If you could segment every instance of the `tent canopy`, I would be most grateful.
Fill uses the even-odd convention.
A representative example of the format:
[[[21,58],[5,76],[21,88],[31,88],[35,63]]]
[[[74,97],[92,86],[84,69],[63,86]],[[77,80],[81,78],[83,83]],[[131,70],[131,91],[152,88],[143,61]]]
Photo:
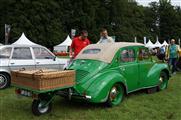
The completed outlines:
[[[72,41],[69,36],[70,35],[68,35],[64,42],[61,43],[61,44],[54,46],[54,51],[59,52],[64,52],[62,51],[67,52],[68,51],[68,47],[71,46]]]
[[[154,45],[150,40],[146,43],[145,47],[150,48],[150,49],[154,47]]]
[[[64,42],[63,42],[60,44],[55,46],[70,46],[72,42],[72,41],[69,36],[70,35],[68,35]]]
[[[162,46],[165,46],[163,45],[168,46],[168,44],[165,40],[162,44]]]
[[[24,33],[23,32],[21,36],[15,43],[14,41],[13,45],[39,45],[31,41],[26,37]]]
[[[154,45],[155,49],[157,47],[161,47],[162,46],[158,40],[157,40],[155,44]]]

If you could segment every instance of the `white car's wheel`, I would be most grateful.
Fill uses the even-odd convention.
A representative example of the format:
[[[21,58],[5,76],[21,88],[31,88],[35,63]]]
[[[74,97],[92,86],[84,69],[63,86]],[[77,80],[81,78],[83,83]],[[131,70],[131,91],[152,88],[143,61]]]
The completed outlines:
[[[10,76],[6,73],[0,73],[0,89],[2,89],[7,88],[10,84]]]

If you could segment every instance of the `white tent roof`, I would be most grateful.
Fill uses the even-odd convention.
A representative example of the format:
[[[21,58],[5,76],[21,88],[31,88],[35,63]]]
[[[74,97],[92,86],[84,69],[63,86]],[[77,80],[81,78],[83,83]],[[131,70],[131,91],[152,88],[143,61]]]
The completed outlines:
[[[69,36],[70,35],[68,35],[64,42],[63,42],[60,44],[55,46],[70,46],[72,42],[72,41]]]
[[[146,43],[145,47],[152,48],[154,47],[154,45],[150,40]]]
[[[162,46],[158,40],[157,40],[155,44],[154,43],[154,47],[161,47]]]
[[[161,45],[164,46],[162,45],[168,46],[168,44],[165,40]]]
[[[13,45],[25,45],[23,44],[28,45],[39,45],[35,43],[30,41],[25,35],[23,32],[21,36],[15,43],[14,41]]]

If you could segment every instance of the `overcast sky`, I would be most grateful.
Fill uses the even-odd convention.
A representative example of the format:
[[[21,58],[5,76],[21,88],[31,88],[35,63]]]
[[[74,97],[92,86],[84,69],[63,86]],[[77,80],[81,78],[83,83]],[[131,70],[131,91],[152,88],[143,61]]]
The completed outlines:
[[[148,3],[155,1],[159,2],[158,1],[160,0],[135,0],[140,4],[146,6],[148,5]],[[172,5],[174,5],[181,6],[181,0],[171,0]]]

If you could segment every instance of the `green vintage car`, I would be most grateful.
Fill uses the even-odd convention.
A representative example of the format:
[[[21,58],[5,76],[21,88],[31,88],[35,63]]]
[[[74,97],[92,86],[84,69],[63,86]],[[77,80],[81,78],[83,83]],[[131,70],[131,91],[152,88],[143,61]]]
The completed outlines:
[[[68,68],[76,71],[76,83],[74,86],[62,88],[62,87],[55,89],[45,90],[39,91],[30,89],[25,86],[18,85],[14,85],[16,88],[16,94],[31,97],[33,97],[32,107],[32,111],[34,115],[39,115],[50,112],[51,108],[51,103],[55,95],[59,95],[64,97],[67,99],[75,98],[95,103],[106,103],[107,106],[113,106],[118,105],[122,101],[124,96],[130,93],[141,89],[145,89],[149,93],[166,89],[168,84],[169,76],[169,72],[167,64],[163,63],[154,62],[151,57],[147,48],[145,48],[143,44],[137,43],[119,42],[121,43],[110,43],[96,44],[92,44],[83,49],[78,55],[72,62]]]
[[[83,96],[88,99],[88,101],[96,103],[101,103],[105,102],[108,106],[112,106],[117,105],[122,101],[124,95],[128,94],[135,91],[142,89],[146,89],[148,93],[158,90],[158,91],[167,88],[169,78],[169,74],[168,65],[164,63],[158,63],[153,60],[152,59],[147,48],[143,44],[137,43],[120,42],[118,43],[96,44],[90,45],[83,49],[73,62],[68,68],[76,70],[76,80],[77,84],[73,87],[75,92]]]

